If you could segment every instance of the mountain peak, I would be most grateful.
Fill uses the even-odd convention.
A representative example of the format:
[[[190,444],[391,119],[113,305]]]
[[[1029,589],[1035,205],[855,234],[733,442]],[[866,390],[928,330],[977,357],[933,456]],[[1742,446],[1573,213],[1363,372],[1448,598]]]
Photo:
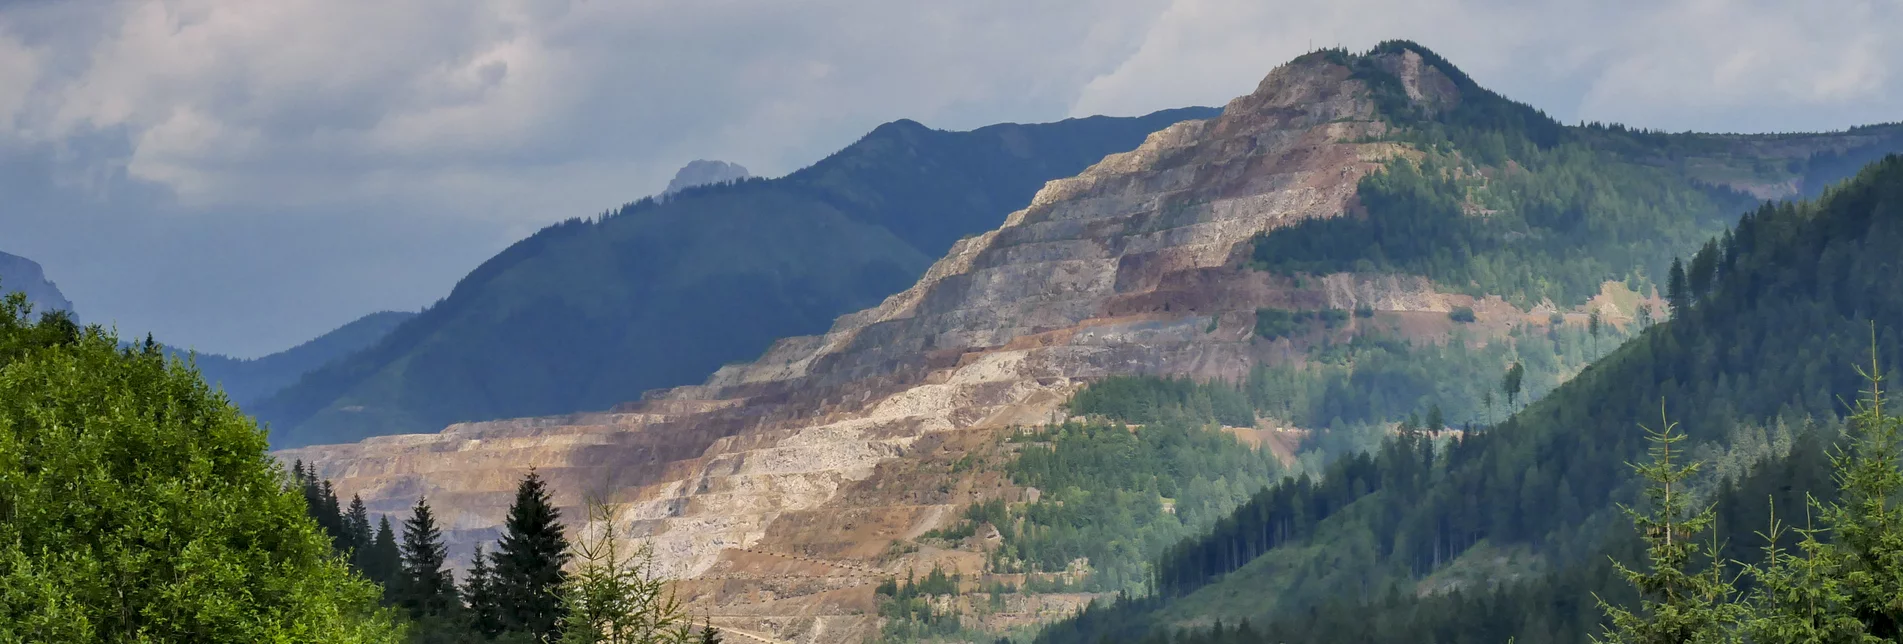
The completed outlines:
[[[682,167],[666,187],[662,194],[669,195],[697,186],[741,180],[751,177],[748,170],[739,164],[716,160],[694,160]]]
[[[55,310],[73,311],[72,303],[64,297],[55,284],[46,278],[42,266],[27,258],[0,252],[0,292],[24,292],[36,312]]]

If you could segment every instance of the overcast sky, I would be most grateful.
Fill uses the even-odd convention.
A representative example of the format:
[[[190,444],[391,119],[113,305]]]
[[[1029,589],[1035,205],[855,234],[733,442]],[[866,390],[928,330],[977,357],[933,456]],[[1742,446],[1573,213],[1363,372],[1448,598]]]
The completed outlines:
[[[1269,69],[1313,47],[1339,45],[1361,51],[1386,38],[1409,38],[1436,50],[1482,83],[1569,121],[1604,120],[1672,130],[1821,130],[1903,118],[1903,0],[1599,0],[1564,2],[1484,0],[960,0],[952,3],[881,0],[166,0],[108,1],[0,0],[0,249],[39,260],[85,318],[185,346],[248,357],[279,350],[374,310],[424,307],[485,258],[550,221],[596,213],[661,189],[677,167],[695,158],[724,159],[771,177],[810,163],[885,121],[906,117],[946,129],[1222,103],[1249,90]]]

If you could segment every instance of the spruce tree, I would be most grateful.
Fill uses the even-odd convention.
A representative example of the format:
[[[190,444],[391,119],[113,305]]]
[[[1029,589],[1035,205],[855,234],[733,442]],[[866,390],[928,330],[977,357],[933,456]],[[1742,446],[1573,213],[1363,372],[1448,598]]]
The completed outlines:
[[[364,570],[364,558],[372,544],[373,534],[366,506],[358,495],[353,495],[353,499],[343,519],[346,546],[350,554],[350,560],[360,571]]]
[[[1674,259],[1669,272],[1667,287],[1667,296],[1671,317],[1680,320],[1689,309],[1691,304],[1691,297],[1690,288],[1687,282],[1687,274],[1681,261]]]
[[[401,547],[402,573],[398,603],[405,608],[416,618],[447,615],[460,605],[450,573],[446,568],[447,549],[426,499],[419,498],[410,519],[405,522]]]
[[[710,623],[705,623],[699,633],[698,644],[721,644],[723,640],[721,638],[718,630],[712,627]]]
[[[553,639],[563,618],[564,608],[561,594],[566,577],[563,569],[569,558],[569,546],[558,513],[544,482],[532,468],[521,482],[505,523],[505,530],[493,559],[495,589],[500,602],[503,623],[508,630],[526,633],[538,639]]]
[[[494,572],[490,564],[491,556],[485,552],[482,544],[477,544],[471,568],[467,574],[464,584],[464,595],[466,599],[471,627],[479,634],[492,638],[504,631]]]
[[[1857,369],[1869,384],[1849,419],[1850,448],[1831,457],[1841,500],[1817,506],[1824,528],[1799,530],[1801,556],[1783,553],[1776,543],[1784,528],[1774,520],[1767,534],[1766,561],[1749,569],[1756,581],[1750,603],[1755,613],[1745,630],[1751,641],[1769,644],[1824,642],[1898,641],[1903,634],[1903,506],[1897,501],[1903,493],[1903,463],[1899,463],[1899,451],[1903,449],[1903,419],[1884,411],[1883,373],[1876,359],[1874,329],[1870,369]]]
[[[1648,511],[1623,506],[1646,545],[1646,564],[1638,570],[1614,559],[1614,569],[1639,592],[1640,610],[1633,611],[1598,600],[1609,621],[1603,637],[1594,637],[1595,642],[1627,644],[1695,644],[1729,642],[1745,614],[1741,606],[1732,602],[1734,590],[1717,559],[1717,547],[1708,549],[1697,542],[1698,537],[1709,530],[1716,518],[1715,505],[1692,512],[1685,483],[1699,468],[1698,462],[1682,466],[1674,462],[1674,448],[1686,435],[1676,432],[1677,424],[1665,419],[1661,404],[1661,430],[1642,426],[1652,444],[1650,464],[1632,466],[1639,476],[1650,483],[1646,491]],[[1692,568],[1699,557],[1712,558],[1704,572],[1694,572]]]
[[[1524,367],[1521,363],[1516,361],[1509,368],[1503,377],[1502,384],[1502,390],[1505,395],[1509,413],[1513,410],[1516,400],[1522,390],[1525,371]]]
[[[386,515],[380,516],[378,527],[372,540],[364,561],[364,570],[367,577],[385,586],[386,601],[393,601],[395,597],[394,591],[400,580],[401,554],[393,531]]]

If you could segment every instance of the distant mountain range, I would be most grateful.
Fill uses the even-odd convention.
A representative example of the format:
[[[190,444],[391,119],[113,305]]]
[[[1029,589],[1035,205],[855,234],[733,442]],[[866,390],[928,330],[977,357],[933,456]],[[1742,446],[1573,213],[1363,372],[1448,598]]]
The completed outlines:
[[[254,359],[239,359],[212,353],[199,353],[167,346],[166,351],[175,358],[193,361],[207,382],[224,390],[231,401],[242,406],[256,402],[294,383],[306,373],[326,363],[369,347],[386,335],[399,324],[416,314],[405,312],[378,312],[365,316],[290,349]],[[41,265],[24,257],[0,252],[0,292],[22,291],[37,312],[52,310],[74,311],[73,305],[45,275]]]
[[[384,311],[367,315],[290,349],[253,359],[238,359],[216,354],[195,354],[170,347],[166,350],[177,358],[194,360],[204,379],[212,385],[222,387],[231,401],[241,406],[249,405],[269,396],[294,383],[303,375],[329,362],[364,349],[374,344],[403,322],[413,317],[416,313]]]
[[[449,295],[369,349],[318,370],[280,393],[246,408],[272,425],[273,444],[285,446],[354,441],[367,436],[433,431],[453,422],[609,408],[646,390],[696,382],[724,363],[755,358],[776,338],[822,331],[839,315],[875,304],[909,285],[957,239],[993,228],[1050,180],[1076,174],[1106,155],[1134,148],[1151,133],[1176,122],[1216,115],[1214,108],[1186,108],[1127,118],[1093,117],[1036,125],[1002,124],[965,132],[939,131],[906,119],[886,124],[820,162],[780,179],[749,179],[684,189],[663,200],[644,199],[594,219],[575,219],[547,228],[510,247],[466,276]]]
[[[72,303],[62,294],[54,283],[46,278],[42,267],[38,263],[23,257],[0,251],[0,292],[23,292],[36,311],[59,310],[73,312]]]

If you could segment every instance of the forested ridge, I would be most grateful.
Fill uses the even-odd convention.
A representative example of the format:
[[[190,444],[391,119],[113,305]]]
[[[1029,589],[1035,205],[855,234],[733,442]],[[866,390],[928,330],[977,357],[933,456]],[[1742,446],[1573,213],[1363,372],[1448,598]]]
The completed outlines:
[[[1178,121],[1215,115],[1215,108],[1185,108],[1126,118],[1092,117],[1045,124],[1003,124],[966,132],[938,131],[908,120],[885,124],[836,154],[785,177],[703,186],[552,225],[512,245],[471,271],[446,296],[369,348],[310,373],[280,393],[245,408],[270,425],[276,447],[351,442],[370,436],[435,431],[452,422],[604,410],[649,390],[699,382],[724,363],[755,358],[777,338],[823,332],[838,315],[869,306],[908,286],[958,238],[993,228],[1048,180],[1073,175],[1109,154],[1135,148],[1149,133]]]
[[[1850,366],[1875,360],[1889,372],[1903,355],[1894,321],[1903,318],[1903,286],[1895,281],[1903,238],[1903,158],[1888,157],[1814,203],[1765,203],[1673,271],[1667,285],[1675,319],[1645,331],[1538,402],[1496,425],[1436,443],[1406,436],[1391,440],[1370,459],[1338,462],[1324,477],[1350,482],[1332,488],[1288,481],[1262,492],[1204,536],[1185,541],[1157,562],[1155,594],[1096,609],[1044,632],[1040,642],[1096,642],[1109,633],[1154,632],[1205,607],[1223,607],[1226,620],[1252,619],[1249,636],[1226,633],[1189,641],[1398,640],[1422,632],[1448,632],[1448,641],[1498,641],[1503,633],[1524,641],[1582,642],[1598,629],[1592,591],[1616,592],[1618,584],[1603,555],[1636,552],[1632,536],[1609,509],[1614,501],[1634,499],[1640,486],[1626,463],[1642,461],[1647,442],[1635,423],[1662,415],[1680,423],[1692,446],[1688,453],[1718,465],[1733,482],[1711,481],[1706,492],[1717,499],[1727,546],[1747,561],[1751,531],[1763,530],[1766,493],[1783,498],[1780,508],[1802,508],[1802,492],[1824,493],[1826,445],[1837,440],[1839,418],[1859,390],[1859,374]],[[1522,548],[1534,554],[1545,569],[1493,592],[1469,587],[1457,592],[1417,597],[1416,583],[1484,540],[1492,548]],[[1321,507],[1334,508],[1329,517],[1298,522],[1289,517]],[[1259,600],[1246,604],[1223,601],[1226,596],[1253,593]],[[1777,426],[1791,439],[1765,441]]]
[[[1568,127],[1533,108],[1486,90],[1434,53],[1409,42],[1388,42],[1361,56],[1333,49],[1315,54],[1352,69],[1354,77],[1369,85],[1378,116],[1393,126],[1385,137],[1419,151],[1418,157],[1399,157],[1357,186],[1359,212],[1347,217],[1310,220],[1259,237],[1252,258],[1255,266],[1280,272],[1398,272],[1427,276],[1451,290],[1477,295],[1496,294],[1524,307],[1546,300],[1570,307],[1597,293],[1604,280],[1626,281],[1636,289],[1661,284],[1671,258],[1718,232],[1758,200],[1721,184],[1724,179],[1794,180],[1809,191],[1844,178],[1881,153],[1903,151],[1903,140],[1778,160],[1732,152],[1737,140],[1711,135],[1662,133],[1595,124]],[[1410,50],[1451,79],[1459,98],[1446,101],[1414,100],[1382,60]]]

